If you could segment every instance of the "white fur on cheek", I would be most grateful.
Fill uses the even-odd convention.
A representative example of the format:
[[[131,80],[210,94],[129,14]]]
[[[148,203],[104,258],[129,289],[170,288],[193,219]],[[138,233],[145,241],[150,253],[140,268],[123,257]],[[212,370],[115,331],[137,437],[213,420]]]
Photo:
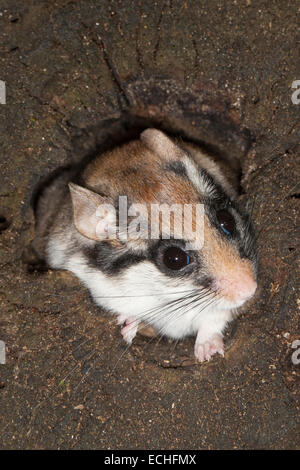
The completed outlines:
[[[228,312],[221,311],[219,306],[212,306],[202,310],[205,301],[200,301],[191,306],[189,292],[195,288],[190,281],[186,281],[170,278],[160,272],[154,264],[148,261],[144,261],[128,268],[118,275],[111,277],[98,270],[87,265],[87,261],[83,255],[77,254],[71,257],[65,267],[76,275],[89,289],[96,303],[113,313],[134,318],[138,321],[142,321],[153,326],[159,333],[178,339],[188,335],[196,334],[200,327],[209,334],[212,332],[221,333],[230,317]],[[180,304],[178,299],[187,296]]]

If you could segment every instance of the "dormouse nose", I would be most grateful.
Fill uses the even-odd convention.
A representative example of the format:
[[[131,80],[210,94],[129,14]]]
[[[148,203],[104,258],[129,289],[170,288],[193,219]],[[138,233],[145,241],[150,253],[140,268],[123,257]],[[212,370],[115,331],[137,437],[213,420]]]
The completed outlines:
[[[240,271],[237,273],[232,274],[227,277],[218,279],[217,284],[218,289],[222,295],[226,298],[231,301],[238,302],[244,302],[253,296],[257,288],[257,284],[252,274],[246,271]]]

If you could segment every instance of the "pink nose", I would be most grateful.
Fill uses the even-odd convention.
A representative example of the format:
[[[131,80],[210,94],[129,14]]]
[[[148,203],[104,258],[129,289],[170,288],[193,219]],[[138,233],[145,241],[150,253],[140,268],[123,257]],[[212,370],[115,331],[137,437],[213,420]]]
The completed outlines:
[[[252,276],[247,273],[241,273],[240,271],[239,275],[229,277],[218,280],[217,284],[220,291],[223,296],[229,300],[239,302],[243,302],[252,297],[256,291],[257,285],[256,281]]]

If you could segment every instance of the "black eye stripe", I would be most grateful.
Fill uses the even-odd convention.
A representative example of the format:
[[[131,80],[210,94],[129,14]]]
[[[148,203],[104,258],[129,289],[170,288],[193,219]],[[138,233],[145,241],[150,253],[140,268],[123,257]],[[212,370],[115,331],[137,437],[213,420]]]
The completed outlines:
[[[109,242],[101,242],[96,244],[93,248],[84,247],[83,251],[86,257],[88,265],[91,267],[96,268],[109,275],[117,275],[126,269],[141,262],[147,259],[146,253],[137,253],[129,250],[124,253],[120,254],[118,250],[113,247]]]

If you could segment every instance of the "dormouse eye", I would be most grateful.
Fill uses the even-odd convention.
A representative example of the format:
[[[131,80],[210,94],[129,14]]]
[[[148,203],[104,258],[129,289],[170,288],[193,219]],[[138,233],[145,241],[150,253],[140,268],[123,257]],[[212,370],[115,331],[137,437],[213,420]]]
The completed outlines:
[[[225,209],[217,211],[216,216],[217,214],[217,219],[223,232],[227,235],[231,235],[235,229],[235,222],[234,217],[226,210]]]
[[[175,270],[179,270],[190,264],[190,258],[188,254],[184,251],[178,247],[171,247],[166,249],[164,253],[163,260],[164,264],[170,269]]]

